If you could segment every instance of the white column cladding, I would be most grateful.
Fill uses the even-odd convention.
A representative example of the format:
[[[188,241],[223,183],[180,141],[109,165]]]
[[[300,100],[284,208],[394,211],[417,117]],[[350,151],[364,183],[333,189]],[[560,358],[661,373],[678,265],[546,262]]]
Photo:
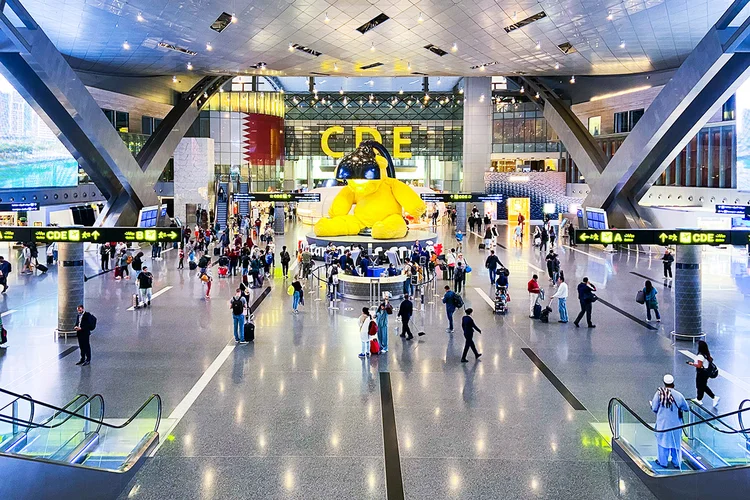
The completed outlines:
[[[186,204],[196,204],[208,209],[209,200],[208,195],[209,186],[213,182],[215,161],[214,140],[210,138],[182,138],[174,153],[174,214],[182,220],[186,222]]]
[[[462,191],[467,192],[485,192],[484,173],[491,167],[492,137],[492,106],[491,77],[468,77],[464,79],[463,132],[463,182]]]

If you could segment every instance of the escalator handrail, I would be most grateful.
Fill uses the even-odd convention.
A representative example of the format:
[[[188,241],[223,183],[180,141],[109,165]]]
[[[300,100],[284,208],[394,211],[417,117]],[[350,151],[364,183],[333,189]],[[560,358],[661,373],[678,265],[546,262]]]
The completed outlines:
[[[99,420],[91,418],[39,401],[27,396],[14,393],[5,389],[0,388],[0,393],[26,400],[33,401],[35,405],[42,406],[70,416],[69,418],[74,416],[87,421],[95,423],[99,425],[114,429],[122,429],[131,423],[153,400],[157,400],[157,409],[156,422],[153,431],[157,430],[161,420],[162,404],[162,400],[158,394],[152,394],[124,423],[117,425],[103,421],[103,409],[104,407],[103,396],[96,394],[91,399],[98,397],[102,399],[102,419]],[[47,425],[11,418],[10,421],[22,422],[25,426],[32,427],[42,427],[49,428]]]
[[[613,398],[609,401],[608,408],[608,419],[612,435],[616,437],[616,433],[613,424],[612,412],[614,404],[618,404],[625,409],[641,423],[645,427],[651,431],[659,433],[669,432],[677,430],[681,430],[701,424],[740,414],[746,411],[750,411],[750,407],[742,409],[707,419],[703,419],[701,416],[696,414],[701,420],[696,422],[685,424],[671,428],[658,430],[644,420],[624,402],[618,398]],[[741,429],[726,433],[733,434],[750,432],[750,429]]]
[[[7,423],[20,425],[29,429],[43,428],[48,429],[54,429],[61,426],[74,417],[76,417],[97,423],[96,433],[100,430],[104,415],[104,400],[101,395],[97,394],[90,397],[83,395],[79,395],[61,409],[62,411],[58,410],[52,415],[40,423],[33,422],[33,416],[28,420],[9,417],[6,415],[0,415],[0,421]],[[98,417],[86,417],[78,413],[81,409],[90,404],[94,400],[100,400],[100,409]],[[75,404],[81,396],[87,398],[71,411],[67,409]],[[62,413],[66,414],[65,418],[59,422],[49,425],[48,424],[56,419]],[[34,402],[31,404],[38,404],[42,406],[49,406],[35,400],[28,395],[28,400]]]
[[[720,429],[712,423],[707,421],[706,422],[711,428],[720,433],[727,434],[735,434],[739,433],[746,434],[750,433],[750,429],[744,427],[741,412],[738,415],[738,420],[740,424],[740,429],[736,429],[730,425],[720,420],[719,421],[723,426],[729,429],[729,431]],[[713,414],[700,403],[693,402],[694,405],[706,411],[708,414]],[[703,419],[702,416],[693,410],[692,406],[689,407],[691,413],[699,418]],[[745,402],[750,402],[750,399],[746,399],[741,402],[739,406],[739,410],[742,410]]]
[[[9,407],[13,405],[22,399],[26,401],[28,400],[18,397],[17,397],[0,409],[0,416],[2,416],[2,412]],[[29,420],[33,421],[34,413],[35,410],[33,401],[30,401]],[[24,394],[24,396],[28,398],[32,397],[28,394]],[[78,395],[76,398],[77,399]]]

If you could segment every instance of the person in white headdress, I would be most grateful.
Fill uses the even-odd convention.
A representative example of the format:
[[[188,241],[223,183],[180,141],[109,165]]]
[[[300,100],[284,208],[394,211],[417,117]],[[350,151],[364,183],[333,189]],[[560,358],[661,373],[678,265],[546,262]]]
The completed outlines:
[[[689,410],[688,405],[683,395],[674,388],[674,378],[670,373],[663,376],[664,387],[659,387],[651,402],[652,411],[657,414],[656,431],[671,429],[666,432],[655,432],[656,436],[658,452],[657,465],[667,468],[672,464],[677,468],[681,468],[682,457],[681,450],[681,441],[682,431],[679,427],[683,425],[682,413]]]

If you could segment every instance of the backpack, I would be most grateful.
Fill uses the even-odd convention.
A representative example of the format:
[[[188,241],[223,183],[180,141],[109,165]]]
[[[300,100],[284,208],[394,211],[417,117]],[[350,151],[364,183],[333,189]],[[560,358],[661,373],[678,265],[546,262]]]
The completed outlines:
[[[273,255],[269,253],[270,254],[266,254],[265,259],[266,264],[270,265],[272,263],[273,259]]]
[[[371,319],[368,329],[368,335],[372,337],[377,335],[378,329],[377,323],[373,320]]]
[[[198,265],[201,268],[206,268],[208,265],[209,261],[208,257],[206,257],[205,255],[200,258]]]
[[[717,366],[711,361],[710,360],[709,365],[706,369],[707,372],[709,377],[713,379],[717,378],[719,374],[719,370]]]
[[[244,310],[244,306],[241,299],[236,299],[235,297],[232,301],[231,305],[232,309],[232,313],[235,315],[239,315],[243,314]]]
[[[464,306],[464,302],[462,298],[459,294],[455,293],[454,294],[453,299],[453,303],[456,308],[460,308]]]
[[[97,319],[93,314],[89,313],[89,314],[91,318],[91,326],[90,331],[94,331],[96,329],[97,323]]]

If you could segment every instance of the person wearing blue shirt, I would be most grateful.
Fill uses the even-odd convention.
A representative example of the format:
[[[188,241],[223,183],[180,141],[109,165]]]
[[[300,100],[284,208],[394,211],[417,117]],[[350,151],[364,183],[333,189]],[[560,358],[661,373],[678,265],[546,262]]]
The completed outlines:
[[[657,447],[658,455],[656,464],[667,469],[671,463],[680,470],[682,460],[681,447],[682,429],[678,428],[683,425],[682,412],[689,412],[688,405],[683,395],[678,391],[674,389],[674,378],[670,373],[663,376],[664,387],[659,387],[651,402],[651,407],[657,418],[655,427],[657,431],[672,429],[666,432],[656,432]]]
[[[578,296],[581,310],[574,323],[577,328],[585,313],[589,329],[590,328],[596,328],[591,319],[592,311],[592,305],[596,298],[593,292],[596,291],[595,286],[589,282],[588,278],[584,277],[581,283],[577,287]]]
[[[395,268],[393,264],[391,263],[388,268],[387,270],[387,274],[389,277],[396,276],[399,274],[399,271]]]
[[[476,331],[481,334],[481,330],[475,324],[471,316],[473,309],[468,307],[465,311],[465,315],[462,319],[462,328],[465,339],[465,344],[462,355],[461,362],[468,362],[466,357],[470,348],[472,350],[477,361],[482,354],[478,352],[473,340],[473,332]]]
[[[463,234],[461,230],[457,230],[455,234],[455,236],[457,243],[457,250],[458,252],[462,252],[462,248]]]
[[[449,328],[446,330],[450,333],[454,332],[453,318],[456,308],[457,297],[456,293],[451,290],[449,285],[445,285],[445,293],[442,301],[445,305],[446,309],[446,313],[449,323]]]
[[[339,258],[339,267],[343,270],[347,269],[346,268],[347,258],[347,254],[345,251]]]
[[[369,267],[370,267],[370,261],[366,254],[364,254],[361,259],[360,263],[361,275],[363,276],[367,276],[367,272]]]
[[[496,255],[494,250],[490,250],[490,256],[488,256],[486,260],[485,265],[489,272],[490,284],[495,283],[496,279],[496,275],[498,266],[502,267],[502,263]]]

